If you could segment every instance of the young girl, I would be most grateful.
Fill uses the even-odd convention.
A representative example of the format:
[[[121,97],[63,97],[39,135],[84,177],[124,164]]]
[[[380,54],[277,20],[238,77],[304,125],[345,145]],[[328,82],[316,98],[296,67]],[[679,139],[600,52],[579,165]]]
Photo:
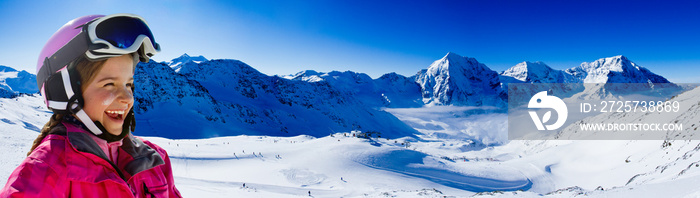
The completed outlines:
[[[160,49],[145,21],[139,16],[128,14],[116,14],[107,16],[95,15],[80,17],[69,22],[57,31],[49,40],[41,52],[37,66],[37,82],[48,108],[55,112],[35,141],[27,157],[11,175],[7,183],[0,191],[0,197],[181,197],[174,184],[170,161],[166,151],[154,144],[129,134],[134,130],[133,99],[133,77],[135,66],[139,61],[146,62]]]

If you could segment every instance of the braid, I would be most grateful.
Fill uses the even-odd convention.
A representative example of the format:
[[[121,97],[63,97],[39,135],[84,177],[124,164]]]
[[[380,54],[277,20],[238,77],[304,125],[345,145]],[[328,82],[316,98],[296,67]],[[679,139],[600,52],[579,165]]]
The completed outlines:
[[[30,150],[27,154],[28,157],[34,149],[35,150],[43,140],[49,133],[53,128],[60,124],[63,119],[64,115],[60,114],[53,114],[49,121],[44,126],[41,131],[39,135],[34,141],[32,146]]]

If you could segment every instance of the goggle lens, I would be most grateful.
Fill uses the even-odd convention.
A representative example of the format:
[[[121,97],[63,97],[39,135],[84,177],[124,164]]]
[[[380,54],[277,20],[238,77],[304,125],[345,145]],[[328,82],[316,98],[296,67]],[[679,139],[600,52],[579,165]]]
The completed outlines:
[[[152,33],[144,21],[136,18],[126,17],[114,17],[101,22],[96,26],[95,31],[96,36],[101,39],[105,40],[114,46],[119,48],[124,49],[131,47],[134,43],[138,36],[143,35],[147,36],[149,38],[152,45],[157,48],[158,46],[156,43]]]

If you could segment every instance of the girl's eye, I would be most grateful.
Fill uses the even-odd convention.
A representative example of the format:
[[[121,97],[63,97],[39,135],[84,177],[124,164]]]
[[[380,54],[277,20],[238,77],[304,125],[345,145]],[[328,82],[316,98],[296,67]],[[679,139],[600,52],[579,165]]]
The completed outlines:
[[[114,86],[114,83],[108,83],[103,86],[103,87],[112,86]]]
[[[126,86],[129,87],[134,87],[134,84],[132,83],[127,83]]]

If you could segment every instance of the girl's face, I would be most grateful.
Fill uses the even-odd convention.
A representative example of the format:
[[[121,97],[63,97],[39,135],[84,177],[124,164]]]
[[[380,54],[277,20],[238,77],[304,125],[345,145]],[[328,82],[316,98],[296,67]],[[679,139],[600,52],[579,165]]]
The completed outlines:
[[[121,134],[123,123],[127,113],[132,109],[134,100],[132,91],[133,83],[133,60],[131,55],[122,55],[122,56],[110,58],[106,61],[101,69],[83,91],[83,97],[85,100],[84,109],[88,116],[94,121],[99,121],[110,134],[117,135]]]

